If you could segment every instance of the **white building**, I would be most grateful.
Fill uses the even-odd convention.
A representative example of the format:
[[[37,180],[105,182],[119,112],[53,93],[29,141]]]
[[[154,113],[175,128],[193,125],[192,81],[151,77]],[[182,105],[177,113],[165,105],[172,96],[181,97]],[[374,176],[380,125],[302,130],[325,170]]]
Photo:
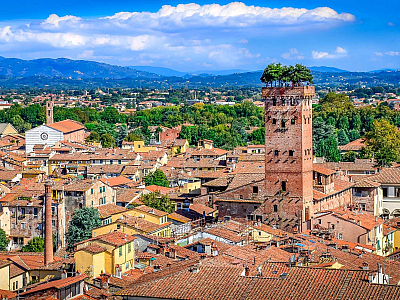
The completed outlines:
[[[64,140],[64,133],[61,131],[50,127],[46,125],[41,125],[30,130],[26,131],[25,136],[26,152],[27,154],[33,151],[34,145],[43,145],[54,146],[58,142]]]

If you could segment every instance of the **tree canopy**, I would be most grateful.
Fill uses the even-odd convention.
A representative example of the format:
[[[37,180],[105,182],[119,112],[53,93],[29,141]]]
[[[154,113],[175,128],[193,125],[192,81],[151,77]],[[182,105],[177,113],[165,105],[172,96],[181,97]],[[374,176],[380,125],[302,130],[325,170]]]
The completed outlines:
[[[76,210],[74,212],[72,220],[70,222],[68,230],[66,235],[67,245],[68,250],[72,250],[74,244],[92,237],[92,229],[101,226],[101,222],[98,211],[97,209],[89,207],[84,207],[84,208]]]
[[[162,170],[158,169],[155,171],[150,173],[144,178],[145,184],[146,186],[153,185],[161,186],[165,187],[169,187],[169,182],[166,176],[163,172]]]
[[[310,70],[302,64],[297,64],[294,66],[285,66],[280,63],[276,64],[271,62],[264,70],[260,80],[268,86],[285,86],[289,85],[294,86],[300,86],[304,83],[313,83],[313,77]]]
[[[9,240],[6,236],[6,234],[4,230],[2,229],[0,229],[0,251],[6,251],[7,249],[8,243],[9,245]]]
[[[175,209],[175,203],[171,200],[170,200],[168,196],[160,194],[160,192],[156,191],[158,192],[146,194],[141,196],[140,200],[147,206],[169,213],[172,213]]]
[[[40,237],[33,237],[28,243],[28,244],[23,246],[22,249],[23,252],[42,252],[44,251],[45,243],[44,238]]]
[[[365,135],[366,139],[365,144],[373,151],[375,160],[379,166],[390,166],[392,162],[399,161],[400,157],[400,132],[398,128],[385,119],[381,119],[379,120],[375,120],[372,125],[372,130]]]

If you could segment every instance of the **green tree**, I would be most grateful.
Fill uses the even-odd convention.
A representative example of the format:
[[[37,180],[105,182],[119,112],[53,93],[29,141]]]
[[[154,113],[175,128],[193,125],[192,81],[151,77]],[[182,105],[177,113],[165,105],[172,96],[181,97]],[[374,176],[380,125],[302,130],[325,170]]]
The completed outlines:
[[[40,237],[34,237],[30,240],[29,240],[28,244],[23,246],[22,249],[23,252],[42,252],[44,251],[45,243],[44,238]]]
[[[128,129],[126,125],[119,125],[117,129],[118,132],[117,132],[115,140],[116,140],[116,145],[119,147],[123,146],[122,145],[123,140],[127,137],[128,133]]]
[[[160,192],[156,191],[158,192],[146,194],[141,196],[140,200],[147,206],[169,213],[172,213],[175,209],[175,203],[169,199],[169,197],[165,195],[161,195]]]
[[[398,161],[400,158],[400,133],[397,127],[385,119],[380,119],[373,122],[371,131],[366,133],[366,140],[365,144],[371,149],[374,154],[374,158],[379,166],[390,166],[392,162]]]
[[[6,251],[7,249],[8,243],[9,245],[9,240],[6,236],[6,234],[4,230],[2,229],[0,229],[0,251]]]
[[[349,131],[348,137],[350,141],[352,141],[356,140],[360,138],[360,134],[358,130],[354,129],[353,129]]]
[[[345,145],[349,143],[350,141],[347,134],[346,135],[346,131],[344,129],[340,129],[337,134],[338,140],[339,145]]]
[[[92,229],[101,226],[101,222],[98,211],[97,209],[90,207],[85,207],[74,211],[73,217],[69,224],[69,227],[66,236],[67,243],[67,247],[69,251],[73,250],[73,246],[74,244],[92,237]]]
[[[342,155],[342,161],[345,162],[354,162],[356,157],[356,153],[353,151],[348,151]]]
[[[169,182],[165,174],[159,169],[158,169],[155,171],[150,173],[144,178],[145,184],[146,186],[153,185],[161,186],[165,187],[169,187]]]
[[[131,132],[126,136],[125,141],[131,142],[136,141],[141,141],[144,139],[139,135],[135,134],[132,132]]]
[[[100,142],[100,136],[96,131],[92,131],[88,137],[86,139],[87,142]]]
[[[116,144],[114,137],[111,134],[107,133],[102,135],[101,136],[100,140],[103,148],[113,148],[117,145]]]
[[[338,142],[336,136],[331,136],[326,139],[325,142],[325,155],[324,155],[327,160],[331,162],[338,162],[340,159],[340,153],[338,147]]]

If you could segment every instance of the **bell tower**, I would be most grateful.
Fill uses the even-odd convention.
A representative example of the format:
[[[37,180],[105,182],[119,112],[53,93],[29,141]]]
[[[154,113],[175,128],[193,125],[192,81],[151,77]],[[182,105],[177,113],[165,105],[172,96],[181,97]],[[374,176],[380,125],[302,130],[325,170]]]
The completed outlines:
[[[313,187],[312,119],[312,100],[316,89],[312,86],[297,86],[293,87],[263,87],[262,96],[265,102],[265,178],[266,200],[264,204],[264,212],[268,217],[269,224],[279,224],[279,228],[291,231],[303,231],[308,228],[309,220],[312,215]]]
[[[53,120],[53,112],[54,102],[51,98],[51,100],[47,101],[46,106],[46,125],[49,125],[54,123]]]

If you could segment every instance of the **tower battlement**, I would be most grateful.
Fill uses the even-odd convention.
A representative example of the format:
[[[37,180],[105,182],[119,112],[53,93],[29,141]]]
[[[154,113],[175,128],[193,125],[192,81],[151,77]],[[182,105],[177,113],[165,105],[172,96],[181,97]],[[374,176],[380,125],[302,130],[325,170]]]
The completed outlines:
[[[263,87],[262,90],[262,98],[296,98],[313,98],[315,94],[315,87],[313,86],[298,86],[296,87]]]

